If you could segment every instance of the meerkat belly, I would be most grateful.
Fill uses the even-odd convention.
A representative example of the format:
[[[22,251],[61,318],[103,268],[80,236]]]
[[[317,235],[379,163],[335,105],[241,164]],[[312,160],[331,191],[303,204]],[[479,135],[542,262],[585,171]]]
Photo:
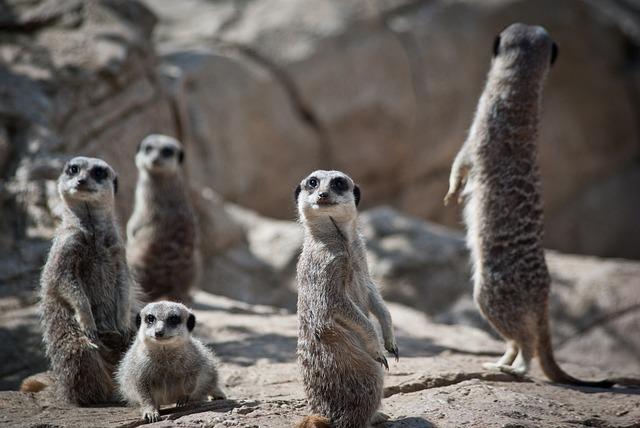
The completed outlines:
[[[178,364],[179,355],[169,361],[163,358],[159,358],[152,366],[149,376],[149,382],[151,394],[155,403],[162,405],[166,405],[175,403],[185,396],[189,395],[191,391],[185,390],[185,382],[188,377],[196,378],[197,374],[186,369],[182,370],[182,364]]]
[[[116,330],[117,296],[119,292],[119,279],[117,275],[117,263],[113,258],[109,252],[101,248],[91,250],[86,250],[95,252],[91,259],[81,264],[81,271],[83,278],[83,283],[87,285],[85,292],[90,300],[92,312],[97,326],[99,330]],[[100,260],[99,264],[96,260]]]

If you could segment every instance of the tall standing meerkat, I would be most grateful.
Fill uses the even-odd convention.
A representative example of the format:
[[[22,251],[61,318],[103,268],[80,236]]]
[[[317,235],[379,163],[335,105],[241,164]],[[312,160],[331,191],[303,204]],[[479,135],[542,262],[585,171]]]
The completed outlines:
[[[143,419],[147,422],[155,422],[160,419],[159,410],[161,405],[177,403],[178,408],[190,402],[206,401],[210,395],[214,398],[225,398],[225,393],[218,387],[218,375],[215,356],[200,341],[190,336],[196,322],[195,316],[183,304],[166,301],[147,304],[138,316],[136,322],[139,328],[135,341],[122,360],[117,371],[117,379],[121,395],[131,404],[141,405]]]
[[[365,253],[365,245],[357,226],[357,208],[360,198],[360,191],[351,178],[342,172],[318,170],[312,173],[297,186],[295,193],[299,218],[304,227],[304,244],[297,268],[298,296],[297,310],[299,325],[297,353],[303,376],[305,391],[314,416],[308,416],[300,423],[299,427],[367,427],[381,402],[383,385],[383,365],[388,368],[377,332],[368,316],[371,311],[380,323],[385,348],[398,358],[398,349],[395,341],[391,317],[376,287],[370,278]]]
[[[516,23],[506,28],[495,40],[491,68],[467,139],[454,161],[451,172],[449,191],[445,198],[445,204],[462,192],[466,200],[464,217],[467,228],[467,241],[473,262],[474,299],[482,314],[507,342],[507,350],[497,363],[484,366],[523,376],[528,372],[531,360],[537,353],[544,373],[553,382],[592,386],[610,386],[612,382],[586,382],[570,376],[559,367],[554,358],[549,326],[548,303],[551,282],[543,249],[543,217],[536,143],[542,90],[547,74],[557,55],[557,46],[544,28]]]
[[[115,367],[128,346],[133,334],[133,311],[137,310],[136,284],[132,281],[126,264],[125,249],[115,218],[114,197],[117,190],[117,178],[113,169],[103,160],[77,156],[68,162],[58,180],[58,189],[64,205],[62,221],[56,232],[41,278],[41,303],[40,310],[47,356],[51,363],[51,371],[59,394],[68,401],[81,405],[110,402],[116,397],[113,377]]]
[[[162,135],[150,135],[141,142],[135,157],[135,161],[139,174],[135,194],[134,210],[127,224],[127,259],[135,279],[139,282],[149,301],[164,299],[187,303],[190,301],[190,291],[198,277],[198,266],[195,217],[188,194],[188,187],[181,170],[184,156],[182,145],[176,139]]]

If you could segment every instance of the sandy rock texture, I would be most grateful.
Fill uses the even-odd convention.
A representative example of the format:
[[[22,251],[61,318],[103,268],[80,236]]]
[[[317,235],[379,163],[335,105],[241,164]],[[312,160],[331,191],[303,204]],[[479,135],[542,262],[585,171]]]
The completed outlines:
[[[501,373],[484,371],[480,363],[495,360],[503,345],[481,331],[471,327],[433,324],[422,313],[397,304],[390,304],[401,354],[400,362],[392,361],[385,382],[385,392],[381,410],[391,418],[380,427],[448,427],[471,426],[496,427],[575,426],[632,427],[640,423],[640,391],[629,389],[606,390],[589,388],[572,388],[548,384],[536,367],[530,378],[520,381]],[[273,307],[252,305],[200,292],[196,297],[194,307],[198,322],[195,333],[215,350],[221,361],[221,381],[230,398],[178,410],[170,408],[163,410],[163,421],[148,426],[169,427],[288,427],[308,413],[295,357],[297,325],[295,316]],[[71,427],[76,426],[133,427],[141,424],[137,409],[121,407],[68,408],[45,392],[37,394],[25,394],[17,392],[0,392],[0,424],[8,426],[40,426]],[[567,370],[586,377],[601,376],[618,371],[601,362],[592,366],[563,364]]]

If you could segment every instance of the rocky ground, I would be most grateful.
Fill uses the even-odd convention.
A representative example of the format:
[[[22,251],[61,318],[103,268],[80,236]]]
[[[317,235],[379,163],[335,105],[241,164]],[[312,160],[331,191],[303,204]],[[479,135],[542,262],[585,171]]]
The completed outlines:
[[[385,384],[385,395],[381,410],[390,417],[381,427],[574,427],[578,426],[619,427],[640,426],[640,389],[616,389],[578,388],[548,384],[536,366],[529,378],[520,381],[508,375],[484,370],[480,364],[496,359],[503,345],[485,333],[472,327],[442,325],[431,322],[421,313],[399,304],[391,304],[401,357],[399,362],[391,361]],[[295,315],[274,307],[251,305],[201,292],[196,297],[194,307],[198,322],[194,333],[211,345],[221,360],[221,378],[229,399],[178,410],[168,408],[163,411],[163,421],[149,426],[168,427],[288,427],[308,412],[295,359],[297,323]],[[69,408],[58,403],[45,392],[34,394],[0,391],[0,426],[49,427],[93,426],[108,427],[131,427],[140,425],[138,410],[124,407]],[[591,366],[571,364],[564,361],[563,366],[573,374],[591,378],[620,373],[616,367],[610,367],[604,362]]]

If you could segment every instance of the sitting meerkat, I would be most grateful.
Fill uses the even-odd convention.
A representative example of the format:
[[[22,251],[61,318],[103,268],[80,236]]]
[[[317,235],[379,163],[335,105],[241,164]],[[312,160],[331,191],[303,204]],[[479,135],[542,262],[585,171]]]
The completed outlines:
[[[182,304],[168,301],[161,301],[146,305],[136,319],[139,329],[135,341],[122,360],[117,370],[116,378],[122,397],[129,403],[141,406],[143,419],[147,422],[154,422],[160,419],[159,410],[161,405],[176,404],[178,408],[190,402],[206,401],[211,396],[215,399],[222,399],[227,397],[218,385],[217,362],[213,352],[191,335],[196,323],[195,315]]]
[[[196,237],[196,221],[189,196],[189,189],[182,172],[184,153],[181,143],[175,139],[164,135],[149,135],[140,144],[134,159],[139,173],[135,193],[134,209],[127,225],[127,259],[135,279],[139,282],[149,301],[164,299],[186,303],[191,301],[190,291],[197,280],[199,267]]]
[[[380,323],[385,348],[398,358],[398,349],[395,341],[391,317],[376,287],[370,278],[366,261],[365,245],[357,226],[357,205],[360,199],[360,190],[349,176],[339,171],[315,171],[302,181],[295,191],[299,219],[304,227],[304,244],[297,268],[298,296],[297,310],[299,325],[297,353],[306,394],[314,415],[305,417],[298,427],[366,427],[372,421],[381,401],[383,389],[383,366],[388,368],[377,332],[368,316],[371,311]]]
[[[64,205],[61,223],[58,227],[40,279],[40,311],[46,354],[51,364],[51,371],[45,376],[33,376],[23,383],[22,390],[40,391],[52,378],[58,395],[65,400],[80,405],[106,403],[115,400],[115,386],[112,379],[115,367],[127,348],[133,335],[133,314],[137,309],[137,286],[130,277],[125,258],[125,250],[115,218],[114,196],[117,191],[117,177],[113,169],[103,160],[84,157],[76,157],[67,162],[58,181],[58,190]]]

